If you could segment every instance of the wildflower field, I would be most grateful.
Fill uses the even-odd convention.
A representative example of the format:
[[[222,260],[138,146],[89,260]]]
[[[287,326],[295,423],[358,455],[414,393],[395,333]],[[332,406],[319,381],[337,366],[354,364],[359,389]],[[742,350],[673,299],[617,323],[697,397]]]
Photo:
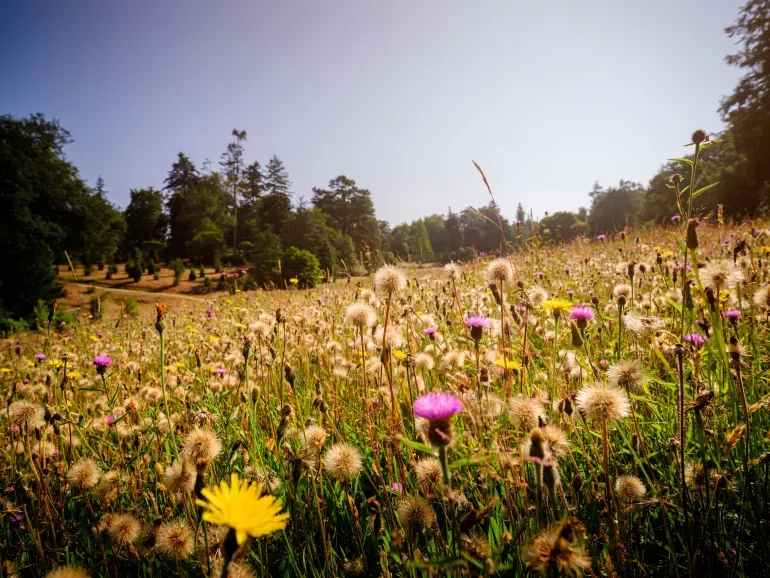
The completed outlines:
[[[240,292],[199,303],[156,304],[154,315],[97,319],[85,314],[63,329],[50,323],[4,342],[0,355],[3,406],[0,539],[4,575],[69,578],[91,576],[395,576],[757,576],[766,573],[770,457],[768,405],[769,231],[765,221],[726,225],[720,214],[697,218],[678,174],[670,182],[680,212],[667,228],[631,229],[557,246],[538,238],[497,255],[423,271],[386,264],[364,279],[307,290]]]

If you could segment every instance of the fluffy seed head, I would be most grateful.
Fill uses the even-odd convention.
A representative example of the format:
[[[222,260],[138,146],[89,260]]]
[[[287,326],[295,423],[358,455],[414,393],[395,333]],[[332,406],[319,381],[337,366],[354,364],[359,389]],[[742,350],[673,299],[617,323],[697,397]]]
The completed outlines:
[[[415,469],[419,487],[424,493],[433,493],[439,488],[442,477],[442,470],[441,465],[438,459],[431,457],[427,457],[416,462]]]
[[[221,444],[215,433],[209,429],[195,427],[187,436],[184,441],[183,452],[193,463],[197,463],[202,460],[211,460],[217,456],[221,449]]]
[[[424,371],[429,371],[433,369],[434,365],[434,359],[430,354],[426,353],[419,353],[415,358],[414,363],[416,369]]]
[[[421,497],[413,497],[402,500],[397,509],[397,515],[400,522],[407,532],[411,534],[419,533],[434,525],[436,520],[435,512],[425,499]]]
[[[328,435],[326,430],[322,426],[316,425],[309,425],[304,431],[304,437],[305,447],[312,452],[316,454],[322,451],[326,439]]]
[[[575,539],[575,531],[570,522],[565,522],[560,525],[541,533],[532,540],[525,554],[525,562],[530,569],[541,576],[572,575],[578,575],[591,566],[590,558],[582,547],[574,543]]]
[[[187,558],[192,554],[194,547],[193,533],[185,520],[177,520],[161,526],[156,537],[155,548],[161,555],[173,560],[181,560]]]
[[[576,405],[579,411],[585,415],[587,419],[595,421],[609,421],[618,420],[627,417],[630,411],[630,403],[625,392],[619,388],[602,384],[584,386],[576,395]]]
[[[405,288],[406,284],[406,277],[399,269],[391,265],[385,265],[379,269],[375,274],[374,284],[377,291],[385,294],[389,294],[397,292]]]
[[[118,514],[110,518],[107,524],[107,534],[114,543],[119,546],[126,546],[136,541],[139,536],[141,528],[140,522],[134,517],[128,514]]]
[[[345,314],[345,321],[359,329],[365,329],[372,326],[376,320],[376,313],[372,307],[364,303],[353,303],[347,307]]]
[[[43,408],[33,403],[26,400],[18,400],[10,405],[9,410],[11,423],[18,426],[29,426],[34,427],[43,422],[44,412]]]
[[[504,258],[498,258],[489,263],[487,270],[487,277],[490,282],[501,282],[505,283],[510,281],[513,279],[514,269],[508,259]]]
[[[646,493],[646,488],[642,481],[638,477],[631,475],[623,475],[616,478],[615,489],[616,494],[620,500],[627,501],[639,501]]]
[[[630,360],[622,360],[617,363],[610,366],[607,372],[607,379],[610,384],[632,391],[638,391],[643,387],[645,380],[645,375],[640,362],[637,358]]]
[[[744,279],[743,272],[729,260],[716,260],[710,262],[701,270],[700,275],[701,280],[705,287],[709,288],[716,293],[733,288]]]
[[[331,447],[326,453],[324,457],[324,466],[329,476],[333,479],[339,481],[349,481],[357,477],[361,472],[363,465],[362,457],[360,451],[355,447],[345,443],[340,443]]]
[[[65,566],[61,566],[49,572],[45,576],[45,578],[90,578],[90,576],[86,570],[73,566],[67,565]]]
[[[770,283],[759,289],[754,293],[753,299],[756,306],[761,309],[770,309]]]
[[[101,476],[101,470],[93,459],[89,458],[84,458],[73,464],[67,474],[67,479],[71,485],[83,490],[90,489],[96,486]]]
[[[618,284],[613,289],[613,294],[617,300],[622,297],[628,301],[631,297],[632,293],[632,289],[631,285],[625,284]]]
[[[195,468],[186,457],[182,457],[179,461],[175,461],[172,465],[167,468],[165,472],[165,484],[169,492],[173,494],[182,491],[192,491],[195,485],[197,474]]]
[[[538,402],[520,395],[518,395],[509,400],[509,408],[514,424],[523,432],[527,432],[537,427],[539,423],[539,419],[544,417],[543,409]]]

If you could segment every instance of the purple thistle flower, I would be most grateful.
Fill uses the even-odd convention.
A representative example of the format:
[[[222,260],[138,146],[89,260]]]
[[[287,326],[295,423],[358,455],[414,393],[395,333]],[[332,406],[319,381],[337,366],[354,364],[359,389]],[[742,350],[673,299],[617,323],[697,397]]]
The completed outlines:
[[[471,314],[464,320],[465,326],[472,328],[476,327],[479,328],[488,328],[491,326],[491,322],[489,318],[485,316],[476,314]]]
[[[432,326],[429,326],[424,329],[424,334],[427,335],[431,336],[435,334],[436,330],[436,327]]]
[[[671,217],[671,221],[675,223],[677,223],[679,222],[681,218],[679,214],[676,214]]]
[[[391,485],[391,489],[395,492],[399,494],[403,494],[403,486],[401,483],[395,482]]]
[[[223,367],[220,367],[216,369],[216,373],[220,375],[221,376],[225,375],[226,371],[227,370]]]
[[[574,291],[572,290],[568,290],[567,293],[568,296],[571,297],[574,295]]]
[[[741,312],[739,310],[735,309],[731,309],[723,312],[723,317],[728,319],[733,322],[734,322],[741,318],[742,316]]]
[[[545,273],[541,271],[537,273],[537,274],[539,278],[543,278],[545,275]]]
[[[589,321],[594,319],[595,317],[592,307],[580,305],[576,305],[570,310],[569,318],[576,321],[580,321],[582,320]]]
[[[564,270],[565,273],[569,273],[571,269],[570,268],[569,266],[565,266],[563,270]]]
[[[211,307],[208,307],[206,310],[206,316],[208,319],[212,319],[213,317],[213,313]]]
[[[46,354],[42,353],[36,353],[35,355],[35,359],[39,361],[42,361],[46,359],[47,358]]]
[[[604,234],[599,234],[597,237],[598,240],[602,241],[606,239],[606,235]]]
[[[457,397],[450,393],[446,392],[435,392],[422,395],[414,402],[413,408],[415,415],[432,421],[437,420],[447,420],[454,415],[463,411],[463,404]]]
[[[705,338],[696,332],[691,332],[684,335],[684,341],[699,348],[705,344]]]
[[[471,337],[478,343],[483,335],[483,329],[491,327],[491,323],[488,317],[476,314],[470,314],[464,321],[465,325],[470,328]]]
[[[106,422],[108,426],[114,426],[116,420],[120,418],[122,414],[118,413],[114,413],[116,414],[111,414],[105,417]]]
[[[593,320],[595,317],[592,307],[588,306],[576,305],[571,310],[569,314],[569,319],[576,321],[578,328],[585,329],[589,321]]]
[[[607,369],[609,365],[609,362],[605,359],[601,359],[599,362],[599,364],[602,369]]]
[[[92,362],[96,369],[98,374],[103,375],[106,371],[107,367],[111,365],[112,361],[110,357],[104,354],[101,354],[94,357]]]

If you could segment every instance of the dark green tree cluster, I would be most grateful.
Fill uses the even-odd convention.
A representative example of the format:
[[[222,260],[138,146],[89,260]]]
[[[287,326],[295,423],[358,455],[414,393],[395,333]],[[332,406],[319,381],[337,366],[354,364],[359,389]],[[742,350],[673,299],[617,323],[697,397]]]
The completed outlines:
[[[96,189],[90,189],[80,177],[76,168],[64,157],[63,148],[69,141],[69,133],[56,122],[47,120],[40,114],[21,119],[0,115],[0,239],[0,327],[7,328],[13,320],[30,316],[40,300],[47,304],[62,294],[57,279],[56,265],[66,263],[66,256],[90,269],[94,265],[101,267],[113,260],[123,237],[125,227],[122,214],[107,200],[103,182],[99,179]]]

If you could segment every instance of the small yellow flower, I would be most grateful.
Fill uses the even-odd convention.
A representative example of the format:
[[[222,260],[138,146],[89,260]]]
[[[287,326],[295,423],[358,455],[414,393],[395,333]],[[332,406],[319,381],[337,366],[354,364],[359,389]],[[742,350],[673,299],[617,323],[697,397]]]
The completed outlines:
[[[5,367],[1,369],[0,368],[0,372],[3,373],[10,373],[11,371],[11,369]]]
[[[60,360],[57,359],[53,360],[48,360],[47,363],[55,368],[60,368],[63,364],[64,363]]]
[[[509,370],[519,370],[523,367],[521,364],[515,361],[510,359],[504,361],[501,357],[495,360],[495,365],[501,368]]]
[[[235,324],[236,328],[242,329],[246,329],[247,328],[246,325],[245,325],[241,323],[237,323]]]
[[[298,284],[299,280],[296,278],[292,278],[289,280],[291,284],[295,285]]]
[[[75,371],[71,372],[69,372],[68,375],[69,378],[74,379],[82,377],[82,373]]]
[[[402,361],[407,358],[407,354],[400,350],[397,349],[393,351],[393,355],[397,360]]]
[[[196,503],[204,509],[203,520],[213,524],[226,525],[234,530],[239,545],[245,543],[249,536],[257,538],[285,529],[288,514],[281,513],[282,505],[281,500],[269,495],[261,496],[262,484],[250,484],[245,480],[240,482],[237,473],[232,473],[230,486],[223,480],[218,487],[204,488],[201,492],[205,500],[197,499]]]
[[[553,299],[548,299],[542,302],[541,307],[542,311],[557,311],[562,312],[570,310],[573,306],[573,303],[570,301],[562,299],[555,298]]]
[[[176,362],[175,361],[174,366],[181,369],[186,367],[186,365],[184,363],[180,362]]]

